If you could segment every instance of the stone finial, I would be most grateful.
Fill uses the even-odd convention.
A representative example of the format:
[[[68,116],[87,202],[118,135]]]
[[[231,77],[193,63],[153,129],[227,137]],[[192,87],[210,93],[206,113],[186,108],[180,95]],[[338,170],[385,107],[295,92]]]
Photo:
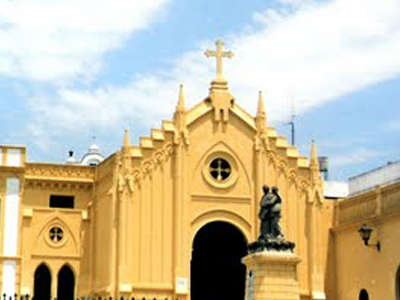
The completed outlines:
[[[317,153],[317,148],[314,140],[312,140],[311,150],[310,159],[310,167],[313,167],[318,169],[319,171],[319,163]]]
[[[264,144],[265,149],[269,149],[267,133],[267,121],[266,114],[264,106],[264,102],[262,93],[260,90],[259,94],[258,101],[257,113],[255,119],[256,126],[257,132],[256,142],[255,144],[256,150],[260,150],[261,148],[260,149],[261,144]]]
[[[262,91],[259,91],[258,103],[257,110],[256,119],[257,127],[259,131],[265,131],[266,129],[266,125],[267,119],[264,105],[264,101]]]
[[[185,112],[186,110],[185,100],[183,88],[183,84],[180,84],[179,90],[179,94],[178,103],[176,107],[176,111],[179,112]]]
[[[178,104],[177,104],[174,116],[175,134],[174,142],[175,144],[179,144],[181,140],[183,140],[187,146],[189,144],[188,139],[188,131],[186,125],[186,110],[185,99],[183,90],[183,86],[181,83],[179,90]]]
[[[256,117],[256,126],[259,133],[264,133],[266,129],[266,114],[264,106],[264,102],[263,98],[262,91],[259,91],[258,103]]]
[[[311,194],[316,195],[316,199],[320,205],[322,203],[324,198],[323,193],[323,181],[321,176],[319,162],[317,154],[317,148],[314,140],[312,140],[310,159],[311,182],[314,190]],[[310,197],[308,202],[313,203],[314,203],[314,196]]]
[[[266,114],[265,112],[264,101],[262,91],[259,91],[258,103],[257,112],[257,116],[264,116],[264,118]]]
[[[127,147],[130,146],[129,134],[129,130],[127,129],[125,129],[124,136],[123,147]]]
[[[186,126],[185,117],[186,109],[184,93],[183,86],[184,85],[180,84],[179,91],[178,101],[174,115],[174,122],[176,127],[182,127]]]

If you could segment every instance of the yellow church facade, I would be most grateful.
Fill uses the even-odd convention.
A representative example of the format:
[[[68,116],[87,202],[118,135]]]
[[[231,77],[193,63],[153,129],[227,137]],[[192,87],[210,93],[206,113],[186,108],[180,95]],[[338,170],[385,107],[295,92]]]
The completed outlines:
[[[246,253],[246,245],[259,237],[258,210],[264,184],[278,187],[283,200],[281,225],[287,239],[296,243],[295,253],[301,260],[297,268],[299,299],[358,299],[346,296],[349,281],[338,280],[352,275],[346,268],[347,262],[360,260],[360,272],[368,271],[362,256],[349,256],[347,251],[348,243],[363,247],[356,229],[347,236],[346,230],[355,229],[361,221],[352,225],[343,225],[343,203],[324,199],[315,145],[312,145],[310,158],[303,156],[268,124],[263,97],[259,93],[257,115],[252,116],[239,106],[238,100],[233,97],[222,74],[222,57],[232,57],[232,52],[222,52],[222,42],[217,42],[217,51],[207,51],[206,55],[217,57],[217,77],[212,81],[208,97],[190,109],[186,108],[182,85],[172,121],[163,121],[161,129],[153,129],[150,136],[140,137],[140,145],[131,145],[128,131],[125,132],[122,148],[96,165],[53,164],[26,162],[26,148],[15,146],[1,146],[0,159],[0,214],[1,218],[0,253],[0,284],[2,292],[8,295],[19,294],[35,296],[38,300],[53,297],[65,299],[81,296],[118,296],[155,299],[244,299],[245,270],[241,260]]]

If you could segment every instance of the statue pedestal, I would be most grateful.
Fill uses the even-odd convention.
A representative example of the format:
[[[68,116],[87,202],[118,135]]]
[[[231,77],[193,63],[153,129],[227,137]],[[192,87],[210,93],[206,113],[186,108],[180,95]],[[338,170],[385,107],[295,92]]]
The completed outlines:
[[[289,251],[268,251],[264,250],[250,254],[243,258],[243,263],[247,266],[246,300],[300,300],[298,281],[297,278],[297,265],[301,259]]]

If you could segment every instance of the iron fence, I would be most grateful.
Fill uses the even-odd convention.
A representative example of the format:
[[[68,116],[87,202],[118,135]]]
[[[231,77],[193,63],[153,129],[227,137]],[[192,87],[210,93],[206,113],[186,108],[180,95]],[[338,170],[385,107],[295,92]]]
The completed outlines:
[[[174,298],[170,298],[166,297],[164,298],[150,297],[130,297],[122,296],[114,298],[115,297],[107,296],[83,296],[79,297],[76,297],[72,300],[174,300]],[[16,294],[12,295],[3,294],[1,300],[57,300],[57,297],[51,297],[48,299],[38,299],[28,294],[24,295],[20,295]]]

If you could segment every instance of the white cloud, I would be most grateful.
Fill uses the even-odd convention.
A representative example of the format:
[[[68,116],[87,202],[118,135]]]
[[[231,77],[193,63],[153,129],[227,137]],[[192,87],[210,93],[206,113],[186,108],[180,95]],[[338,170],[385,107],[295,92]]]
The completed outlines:
[[[34,123],[30,126],[31,131],[37,133],[40,137],[44,132],[43,127],[48,127],[67,130],[72,132],[81,131],[83,127],[94,127],[98,130],[112,130],[128,123],[136,128],[146,125],[159,127],[161,119],[171,119],[177,100],[180,81],[185,83],[185,93],[191,104],[198,101],[207,96],[207,84],[211,77],[211,71],[207,69],[207,65],[202,52],[187,53],[187,54],[180,58],[179,63],[170,73],[162,72],[152,75],[137,76],[126,86],[107,85],[97,89],[89,90],[59,89],[56,95],[39,95],[29,99],[30,108],[34,116]],[[80,124],[79,128],[75,124]]]
[[[53,82],[73,80],[79,78],[89,78],[97,72],[101,65],[101,59],[104,54],[121,46],[128,36],[133,32],[144,28],[156,19],[157,15],[168,0],[58,0],[24,0],[16,1],[2,0],[0,6],[0,75],[14,77]]]
[[[396,0],[387,0],[383,2],[372,0],[337,0],[321,3],[306,1],[295,9],[290,11],[277,9],[255,14],[254,18],[258,23],[249,31],[227,37],[226,46],[233,49],[236,55],[232,60],[225,62],[225,75],[229,80],[232,93],[236,96],[237,102],[252,113],[255,109],[258,90],[267,90],[266,105],[270,120],[281,120],[286,118],[289,111],[286,107],[289,95],[293,95],[296,102],[296,112],[300,113],[340,96],[393,77],[400,74],[400,2]],[[94,90],[64,89],[59,91],[55,100],[41,97],[41,101],[32,100],[37,117],[33,126],[45,127],[51,124],[73,131],[78,129],[75,122],[91,127],[107,126],[107,130],[111,130],[129,119],[136,121],[135,128],[152,121],[171,117],[176,103],[178,83],[185,82],[188,105],[192,105],[206,96],[209,82],[213,78],[215,63],[212,59],[207,60],[202,53],[206,47],[213,47],[212,43],[204,42],[199,48],[176,59],[168,70],[152,74],[138,74],[129,84],[122,86],[106,86]]]
[[[380,153],[373,150],[371,150],[364,148],[359,148],[352,151],[352,152],[341,155],[333,155],[329,157],[330,165],[333,167],[340,167],[359,164],[363,163],[380,155]]]
[[[288,5],[290,7],[296,8],[300,6],[302,6],[306,4],[312,4],[313,2],[313,0],[277,0],[278,2],[284,5]]]

